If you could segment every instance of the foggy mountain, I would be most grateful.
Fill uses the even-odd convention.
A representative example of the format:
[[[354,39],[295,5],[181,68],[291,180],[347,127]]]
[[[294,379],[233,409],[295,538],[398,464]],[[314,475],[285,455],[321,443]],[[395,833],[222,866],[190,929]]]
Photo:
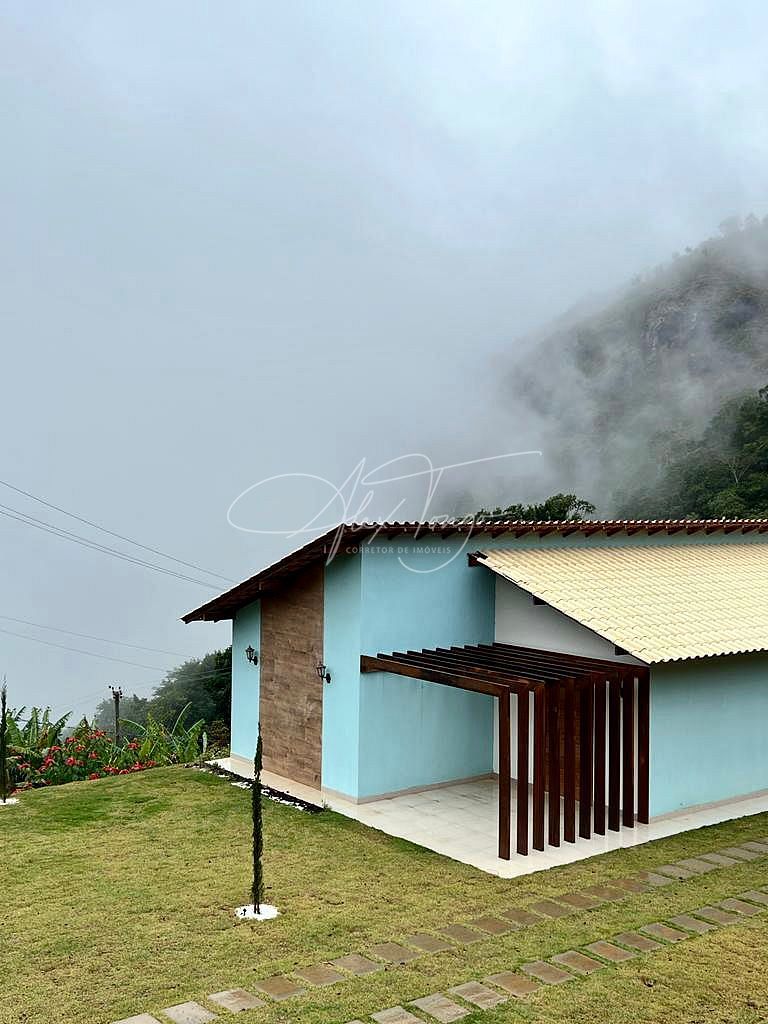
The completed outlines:
[[[761,222],[751,214],[743,223],[734,217],[720,224],[720,233],[639,277],[617,296],[571,312],[528,342],[505,383],[504,403],[531,422],[541,440],[553,486],[589,497],[603,514],[633,515],[668,514],[655,493],[683,452],[705,433],[727,398],[768,384],[768,216]]]

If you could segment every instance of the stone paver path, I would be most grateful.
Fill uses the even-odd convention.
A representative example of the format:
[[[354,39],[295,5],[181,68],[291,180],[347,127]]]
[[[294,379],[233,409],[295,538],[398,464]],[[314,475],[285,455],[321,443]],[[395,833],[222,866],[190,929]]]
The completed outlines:
[[[488,977],[484,980],[498,987],[517,998],[522,998],[538,990],[542,986],[539,982],[533,979],[511,972],[501,972]]]
[[[383,965],[358,954],[350,954],[330,961],[333,966],[357,976],[363,975],[375,972],[383,969]]]
[[[299,979],[313,986],[325,986],[340,982],[345,980],[345,975],[327,964],[320,964],[310,967],[299,969],[294,972]]]
[[[435,954],[518,930],[577,913],[595,909],[607,902],[620,901],[656,888],[680,883],[712,871],[732,867],[768,856],[768,837],[690,857],[605,884],[595,884],[578,891],[539,900],[526,907],[514,907],[500,912],[499,916],[488,915],[435,928],[434,933],[416,932],[398,941],[381,942],[369,948],[373,958],[354,952],[331,961],[297,969],[294,973],[303,983],[314,987],[345,982],[351,976],[360,976],[383,970],[385,965],[403,965],[424,954]],[[705,934],[716,927],[734,924],[768,907],[768,886],[764,891],[753,889],[710,906],[668,918],[670,923],[654,922],[636,931],[615,936],[613,942],[601,940],[583,947],[602,961],[618,963],[659,947],[657,942],[678,942],[692,934]],[[491,989],[475,980],[451,993],[477,1007],[481,1004],[469,996],[473,992],[477,999],[499,998],[498,988],[518,997],[529,994],[530,977],[503,972],[492,977],[507,980]],[[568,980],[581,973],[577,964],[596,963],[582,951],[571,950],[543,962],[547,977]],[[275,975],[254,985],[260,994],[277,1001],[300,996],[307,990],[289,977]],[[215,1019],[215,1015],[198,1003],[188,1001],[162,1011],[175,1024],[200,1024]],[[213,1004],[233,1012],[259,1007],[265,1002],[240,988],[208,996]],[[153,1016],[145,1013],[123,1019],[113,1024],[160,1024]],[[573,972],[563,979],[563,966]]]
[[[564,966],[569,970],[577,974],[587,975],[604,968],[604,964],[597,961],[576,950],[571,950],[556,955],[551,958],[553,963]]]
[[[525,973],[548,985],[553,985],[573,980],[573,974],[564,971],[558,967],[545,961],[535,961],[521,965],[521,970]]]
[[[613,941],[619,944],[641,952],[650,952],[662,948],[662,944],[648,937],[637,932],[624,932],[615,936]]]
[[[404,937],[404,942],[427,953],[435,953],[445,951],[454,947],[454,944],[446,939],[442,939],[426,933],[418,933]]]
[[[669,918],[670,922],[677,927],[700,934],[705,934],[710,931],[715,930],[715,925],[704,921],[686,914],[680,914]]]
[[[399,1005],[371,1014],[372,1019],[379,1024],[424,1024],[419,1018]]]
[[[668,942],[673,943],[680,941],[688,937],[686,933],[659,922],[655,922],[642,927],[641,931],[655,939],[662,939]]]
[[[281,1001],[302,994],[306,990],[287,978],[278,975],[260,982],[255,985],[256,990],[265,994],[275,1001]]]
[[[154,1017],[146,1013],[141,1013],[143,1014],[135,1015],[113,1023],[115,1024],[160,1024],[160,1022]]]
[[[619,963],[634,958],[637,954],[630,951],[619,947],[612,943],[604,940],[600,940],[589,944],[585,947],[588,951],[612,963]]]
[[[207,1024],[207,1022],[214,1020],[216,1015],[207,1010],[199,1004],[193,1001],[189,1001],[162,1009],[163,1014],[176,1024]]]
[[[468,1015],[470,1011],[449,999],[440,993],[436,993],[413,1001],[412,1005],[426,1014],[443,1024],[450,1024]]]
[[[476,981],[469,982],[449,989],[449,994],[457,996],[464,1000],[481,1009],[491,1009],[508,1001],[508,997],[503,995],[489,987]]]
[[[233,989],[211,994],[207,997],[209,1001],[222,1008],[234,1013],[257,1008],[265,1005],[264,1001],[254,996],[250,993],[243,989]]]
[[[395,942],[388,942],[372,946],[370,951],[377,957],[390,963],[404,964],[418,957],[419,953]]]

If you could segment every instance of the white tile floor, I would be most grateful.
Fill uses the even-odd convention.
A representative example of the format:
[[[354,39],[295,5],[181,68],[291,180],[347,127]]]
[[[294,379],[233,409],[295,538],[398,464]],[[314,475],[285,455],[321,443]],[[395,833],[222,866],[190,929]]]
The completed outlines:
[[[497,857],[497,781],[490,779],[452,785],[359,804],[305,786],[264,771],[262,778],[264,784],[310,802],[325,805],[338,812],[391,835],[401,837],[484,871],[503,877],[513,877],[572,862],[624,847],[630,847],[659,838],[735,818],[768,811],[768,794],[717,805],[704,809],[667,816],[648,825],[639,825],[589,840],[578,839],[574,844],[564,843],[558,848],[547,846],[545,852],[534,851],[529,857],[513,853],[510,862]],[[252,768],[244,760],[224,758],[217,762],[221,767],[247,778],[252,776]],[[512,849],[517,821],[512,813]]]

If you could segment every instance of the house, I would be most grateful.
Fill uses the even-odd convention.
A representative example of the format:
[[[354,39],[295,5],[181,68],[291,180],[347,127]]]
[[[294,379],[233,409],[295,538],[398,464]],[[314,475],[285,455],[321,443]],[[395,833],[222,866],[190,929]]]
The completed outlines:
[[[579,844],[590,855],[589,842],[638,829],[663,821],[665,834],[691,827],[697,811],[716,808],[720,819],[768,807],[768,520],[523,522],[493,520],[482,522],[351,524],[332,530],[185,616],[184,621],[233,620],[231,766],[247,773],[261,721],[265,768],[279,778],[341,803],[364,821],[366,804],[385,809],[404,794],[467,794],[466,786],[482,783],[495,804],[485,830],[501,862]]]

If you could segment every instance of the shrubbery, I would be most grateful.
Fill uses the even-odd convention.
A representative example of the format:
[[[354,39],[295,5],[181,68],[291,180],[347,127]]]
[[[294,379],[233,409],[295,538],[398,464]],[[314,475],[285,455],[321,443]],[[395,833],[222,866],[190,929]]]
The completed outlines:
[[[187,709],[183,709],[171,730],[157,722],[150,715],[145,726],[137,726],[138,738],[123,740],[117,745],[111,736],[83,720],[69,737],[63,738],[68,716],[53,721],[48,710],[35,709],[25,718],[25,708],[8,714],[5,739],[11,783],[18,790],[133,773],[157,766],[195,761],[206,751],[206,740],[202,720],[187,728],[183,723]]]

